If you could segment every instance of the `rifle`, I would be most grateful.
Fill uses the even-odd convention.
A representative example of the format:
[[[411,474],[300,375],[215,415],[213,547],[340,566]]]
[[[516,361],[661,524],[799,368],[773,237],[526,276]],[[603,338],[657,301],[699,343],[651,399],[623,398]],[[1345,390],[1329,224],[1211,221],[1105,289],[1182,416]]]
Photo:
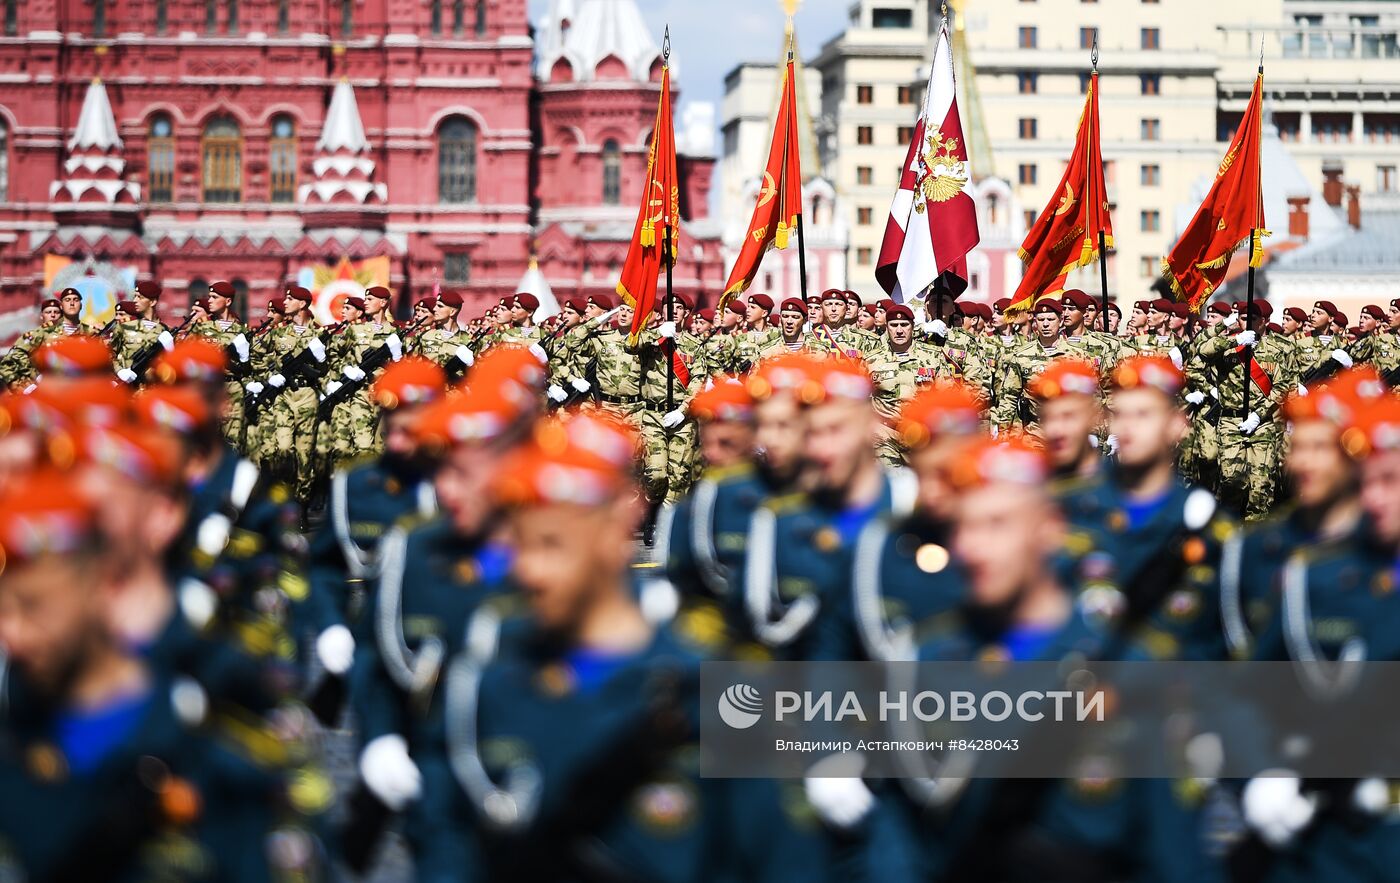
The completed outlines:
[[[1400,366],[1381,372],[1381,378],[1388,386],[1393,388],[1400,384]]]
[[[317,412],[317,422],[329,418],[336,407],[352,398],[373,379],[374,373],[388,363],[394,356],[386,342],[368,353],[358,367],[365,374],[361,380],[346,380],[333,392],[327,394],[321,399]],[[416,323],[404,332],[404,339],[414,333],[425,319]]]
[[[574,327],[582,330],[585,337],[592,337],[622,308],[618,307],[598,315]],[[591,392],[596,391],[596,376],[587,380],[589,384],[589,390],[582,393],[571,386],[567,391],[567,396],[565,400],[557,404],[555,410],[563,410],[576,404]],[[590,364],[589,368],[596,368],[595,365]]]
[[[149,343],[139,352],[130,365],[130,369],[136,376],[138,380],[144,377],[146,371],[164,349],[159,339]],[[186,317],[185,321],[177,328],[173,332],[162,325],[162,334],[171,334],[172,338],[182,332],[191,321],[191,317]]]
[[[261,407],[274,401],[284,392],[313,385],[316,374],[316,367],[323,363],[316,358],[309,344],[293,355],[286,357],[273,373],[282,375],[285,381],[280,387],[265,385],[263,392],[257,395],[245,396],[245,422],[251,419]],[[322,329],[314,339],[321,341],[323,348],[325,341],[321,338],[332,335],[342,326],[338,324]]]

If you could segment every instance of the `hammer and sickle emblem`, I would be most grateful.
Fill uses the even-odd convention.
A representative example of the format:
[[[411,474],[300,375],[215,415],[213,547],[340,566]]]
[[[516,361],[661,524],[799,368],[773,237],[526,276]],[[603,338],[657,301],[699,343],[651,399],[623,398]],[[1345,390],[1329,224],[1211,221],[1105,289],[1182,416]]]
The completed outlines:
[[[659,181],[653,179],[651,182],[651,189],[656,190],[660,190],[662,195],[658,198],[653,195],[649,198],[648,206],[655,209],[655,214],[649,218],[649,222],[657,222],[661,220],[665,212],[665,189]]]
[[[771,173],[765,170],[764,177],[764,186],[760,189],[758,205],[760,207],[771,201],[776,195],[776,183]]]
[[[1060,200],[1059,207],[1056,212],[1056,216],[1062,215],[1069,211],[1076,203],[1076,199],[1071,184],[1065,183],[1065,191]]]

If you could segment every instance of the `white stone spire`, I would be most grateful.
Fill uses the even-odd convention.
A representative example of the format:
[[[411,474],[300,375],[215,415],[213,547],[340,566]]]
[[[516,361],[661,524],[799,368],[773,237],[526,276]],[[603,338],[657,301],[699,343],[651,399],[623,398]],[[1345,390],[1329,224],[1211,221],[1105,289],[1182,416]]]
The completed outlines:
[[[623,63],[630,79],[647,82],[653,64],[660,58],[660,49],[645,22],[635,0],[575,0],[556,0],[542,32],[537,72],[545,80],[562,57],[572,68],[574,81],[582,82],[596,79],[598,65],[610,56]],[[560,26],[566,20],[569,25],[566,30]]]
[[[537,298],[539,305],[532,318],[537,323],[558,314],[561,309],[549,283],[539,268],[537,259],[532,255],[525,273],[516,288],[516,293],[529,293]]]
[[[66,208],[69,204],[100,205],[113,206],[119,204],[134,206],[140,199],[140,186],[124,179],[125,163],[121,153],[124,144],[118,134],[114,116],[105,87],[100,79],[94,78],[87,89],[77,125],[67,144],[68,152],[61,177],[50,184],[50,199]]]
[[[375,162],[369,157],[369,149],[353,88],[347,79],[342,79],[335,87],[312,164],[314,180],[298,187],[298,200],[309,205],[336,203],[359,205],[380,204],[387,200],[386,184],[374,182]]]

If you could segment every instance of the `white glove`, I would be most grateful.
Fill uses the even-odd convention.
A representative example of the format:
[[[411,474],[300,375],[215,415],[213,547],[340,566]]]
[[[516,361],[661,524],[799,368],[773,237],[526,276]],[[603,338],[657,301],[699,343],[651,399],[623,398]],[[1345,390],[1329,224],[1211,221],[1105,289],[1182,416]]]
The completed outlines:
[[[360,756],[359,765],[360,774],[367,787],[391,810],[398,811],[420,796],[422,787],[422,774],[408,753],[406,742],[401,735],[391,734],[378,737],[366,745]]]
[[[1317,809],[1317,796],[1304,796],[1301,792],[1301,780],[1295,777],[1267,777],[1261,776],[1250,780],[1243,790],[1241,802],[1246,823],[1270,846],[1279,847],[1286,845],[1312,821]]]
[[[587,393],[591,388],[590,383],[582,378],[575,377],[570,379],[570,384],[574,389],[580,393]]]
[[[130,384],[136,382],[137,376],[130,368],[121,368],[116,371],[117,377],[124,382]]]
[[[543,348],[543,347],[536,343],[531,345],[527,350],[542,364],[547,364],[548,358],[548,354]]]
[[[1179,347],[1173,346],[1169,352],[1169,356],[1172,362],[1177,369],[1182,369],[1184,362],[1183,356]]]
[[[567,398],[567,394],[565,390],[556,384],[551,384],[547,390],[547,397],[551,400],[560,403],[564,402]]]
[[[1218,400],[1219,398],[1219,392],[1218,387],[1212,386],[1209,391],[1212,397]]]
[[[939,337],[946,338],[948,334],[948,327],[944,321],[940,319],[936,319],[923,325],[921,330],[930,335]]]
[[[343,368],[342,374],[349,380],[357,382],[363,380],[366,376],[364,371],[356,365],[348,365]]]
[[[685,420],[685,413],[683,409],[676,409],[664,415],[661,421],[664,428],[670,429],[679,425]]]
[[[22,395],[30,395],[37,388],[38,384],[36,383],[29,383],[21,392]]]
[[[326,355],[325,345],[319,338],[313,337],[308,343],[307,348],[311,351],[314,358],[317,362],[323,362]]]
[[[469,368],[473,366],[475,361],[474,355],[470,349],[464,345],[459,345],[456,349],[454,353],[456,359]]]
[[[1255,345],[1257,341],[1257,333],[1251,330],[1240,332],[1234,336],[1235,343],[1240,346],[1250,347]]]
[[[1116,435],[1110,434],[1104,440],[1104,449],[1107,454],[1112,455],[1116,455],[1118,448],[1118,440]]]
[[[1257,412],[1251,411],[1239,426],[1240,431],[1246,435],[1252,435],[1259,427],[1261,423],[1261,419]]]
[[[990,434],[992,439],[997,439],[999,435],[999,427],[994,425],[990,427]]]
[[[351,633],[346,626],[338,624],[325,629],[317,638],[315,646],[317,657],[328,673],[335,675],[342,675],[349,671],[353,661],[355,642]]]
[[[251,381],[245,385],[245,390],[249,393],[255,396],[260,394],[264,391],[264,386],[262,383],[255,381]]]
[[[1089,444],[1092,448],[1097,449],[1099,448],[1101,443],[1099,437],[1095,434],[1090,433],[1088,437]]]
[[[403,343],[396,333],[391,333],[385,340],[385,344],[389,349],[392,361],[398,361],[402,358],[403,352]]]
[[[664,339],[675,339],[677,330],[675,323],[671,321],[661,322],[657,329],[658,335]]]
[[[332,395],[344,386],[339,380],[331,379],[326,383],[325,392],[326,396]]]
[[[1185,395],[1185,401],[1193,406],[1202,404],[1205,399],[1205,393],[1200,391],[1193,391]]]
[[[1353,365],[1353,359],[1347,352],[1341,349],[1335,349],[1330,353],[1330,358],[1337,362],[1345,368],[1351,368]]]
[[[174,348],[174,340],[169,331],[162,331],[157,338],[158,342],[164,350],[169,351]]]
[[[809,777],[804,780],[804,787],[808,801],[824,821],[837,828],[848,829],[859,823],[869,812],[874,804],[873,794],[860,778],[823,778]]]
[[[1296,392],[1298,396],[1305,397],[1310,394],[1307,387],[1304,383],[1300,382],[1298,383]]]
[[[1239,313],[1235,310],[1233,310],[1225,317],[1224,324],[1226,328],[1233,327],[1239,322],[1240,318]]]
[[[267,379],[268,385],[279,389],[285,385],[286,379],[284,376],[279,373],[275,373]]]
[[[238,356],[240,362],[247,362],[249,358],[250,350],[249,342],[244,334],[238,334],[231,342]]]

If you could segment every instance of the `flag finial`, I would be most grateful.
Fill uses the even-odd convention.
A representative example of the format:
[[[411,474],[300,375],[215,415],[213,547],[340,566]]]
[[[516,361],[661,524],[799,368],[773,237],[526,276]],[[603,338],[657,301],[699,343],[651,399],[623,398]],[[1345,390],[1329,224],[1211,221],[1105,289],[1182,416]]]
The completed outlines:
[[[1097,27],[1094,31],[1093,43],[1091,50],[1091,63],[1093,72],[1097,74],[1097,68],[1099,57],[1098,31]]]
[[[663,61],[668,63],[671,50],[671,45],[669,33],[669,24],[665,26],[662,49]]]
[[[1264,72],[1264,57],[1265,35],[1261,33],[1260,48],[1258,74],[1262,76]]]
[[[941,3],[941,14],[946,23],[948,16],[948,6],[946,0]]]

